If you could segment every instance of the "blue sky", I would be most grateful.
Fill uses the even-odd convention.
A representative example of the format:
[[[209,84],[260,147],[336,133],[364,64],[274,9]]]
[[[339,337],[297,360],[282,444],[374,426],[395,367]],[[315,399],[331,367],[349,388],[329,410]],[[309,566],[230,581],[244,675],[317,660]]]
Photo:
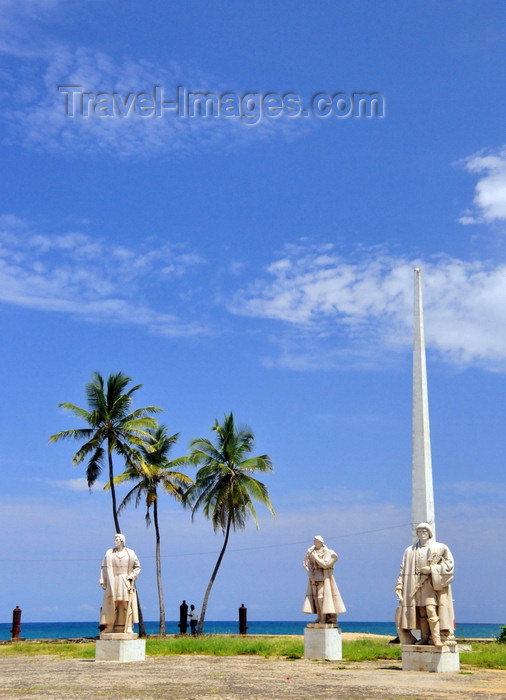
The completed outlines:
[[[503,2],[322,2],[188,3],[51,0],[4,0],[0,5],[0,149],[0,310],[2,326],[2,488],[0,516],[5,567],[0,598],[0,619],[7,621],[18,604],[26,621],[96,620],[101,597],[98,579],[100,561],[114,534],[108,493],[86,487],[83,468],[71,467],[74,444],[47,445],[50,434],[79,424],[56,407],[60,400],[85,405],[84,386],[95,369],[104,375],[121,370],[141,385],[136,405],[157,404],[165,409],[160,419],[181,436],[173,455],[186,454],[191,438],[207,434],[215,419],[230,411],[255,432],[257,453],[270,453],[276,470],[265,478],[278,517],[260,510],[260,525],[234,535],[209,601],[208,619],[234,619],[243,601],[252,619],[299,619],[307,579],[301,562],[316,533],[340,554],[336,577],[351,620],[390,620],[395,608],[394,584],[403,550],[410,542],[412,269],[422,267],[438,538],[449,545],[456,559],[455,608],[458,622],[506,622],[503,586],[506,570],[503,541],[505,496],[506,266],[505,6]],[[95,94],[151,93],[158,84],[172,100],[177,90],[259,95],[295,93],[307,108],[316,93],[379,93],[385,104],[383,117],[264,116],[254,125],[238,117],[112,116],[67,117],[60,85],[75,85]],[[182,598],[199,606],[222,539],[201,516],[194,520],[167,497],[161,502],[163,569],[168,619],[174,618]],[[130,509],[120,520],[129,545],[135,548],[143,566],[139,586],[146,619],[157,619],[153,530],[145,530],[143,509]]]

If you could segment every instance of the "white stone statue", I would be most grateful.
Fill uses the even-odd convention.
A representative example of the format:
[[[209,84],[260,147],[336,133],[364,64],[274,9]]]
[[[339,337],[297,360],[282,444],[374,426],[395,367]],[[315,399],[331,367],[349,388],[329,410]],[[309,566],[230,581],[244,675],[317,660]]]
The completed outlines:
[[[107,550],[101,567],[100,584],[104,591],[104,594],[100,618],[100,628],[103,633],[133,633],[133,624],[138,622],[138,614],[137,597],[134,583],[140,572],[141,568],[134,550],[125,547],[125,535],[116,533],[114,540],[114,548]]]
[[[314,544],[307,550],[303,565],[309,575],[308,587],[303,605],[302,612],[310,614],[317,614],[316,623],[325,624],[336,624],[338,615],[346,610],[333,575],[334,564],[339,560],[336,552],[326,547],[322,537],[318,535],[314,537]]]
[[[421,522],[416,529],[418,539],[417,543],[407,548],[404,553],[395,590],[399,603],[395,620],[401,644],[432,644],[437,647],[447,646],[455,646],[453,603],[450,584],[454,576],[454,565],[451,553],[447,546],[432,539],[432,531],[429,523]],[[420,630],[421,638],[417,641],[411,630]]]

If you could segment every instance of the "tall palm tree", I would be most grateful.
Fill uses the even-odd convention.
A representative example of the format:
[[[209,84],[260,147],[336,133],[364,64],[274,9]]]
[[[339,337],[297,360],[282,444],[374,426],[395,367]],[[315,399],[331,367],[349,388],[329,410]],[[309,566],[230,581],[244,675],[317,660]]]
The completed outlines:
[[[256,472],[272,472],[272,463],[268,455],[247,458],[253,449],[254,435],[248,427],[236,427],[232,413],[225,416],[221,424],[216,420],[212,430],[216,432],[216,444],[205,438],[196,438],[190,443],[191,453],[186,459],[196,465],[202,465],[196,475],[195,484],[188,489],[183,497],[183,503],[192,509],[192,519],[197,511],[202,508],[204,515],[211,520],[215,532],[220,528],[224,535],[224,542],[205,593],[199,621],[198,634],[202,633],[209,595],[224,555],[228,542],[231,529],[244,529],[248,516],[252,515],[258,528],[258,524],[253,500],[264,503],[275,516],[273,507],[269,499],[267,487],[251,475]]]
[[[73,439],[85,442],[73,457],[72,462],[75,467],[89,457],[86,472],[88,486],[92,486],[100,475],[104,465],[105,453],[107,458],[114,524],[117,533],[121,533],[119,524],[114,483],[113,463],[112,456],[114,452],[123,457],[127,466],[134,461],[136,453],[135,446],[145,439],[150,439],[147,429],[156,427],[157,421],[147,414],[161,412],[159,407],[149,406],[131,411],[134,393],[143,385],[136,385],[125,391],[131,379],[121,372],[109,375],[106,387],[101,373],[93,372],[92,381],[86,384],[85,390],[89,411],[66,402],[57,404],[85,421],[89,427],[62,431],[49,437],[49,443],[61,440]]]
[[[194,482],[190,477],[174,469],[175,464],[180,460],[169,461],[168,454],[172,446],[178,439],[179,433],[169,436],[166,425],[160,425],[155,429],[148,429],[151,441],[139,445],[139,456],[137,461],[129,465],[123,474],[115,477],[114,481],[118,483],[135,480],[136,484],[124,497],[119,507],[119,513],[130,502],[135,498],[135,506],[138,506],[143,496],[145,496],[146,512],[145,520],[148,527],[151,523],[150,509],[153,508],[153,518],[156,540],[156,563],[160,618],[159,634],[166,636],[165,617],[165,610],[161,572],[160,543],[160,535],[158,517],[158,486],[180,502],[184,491]]]

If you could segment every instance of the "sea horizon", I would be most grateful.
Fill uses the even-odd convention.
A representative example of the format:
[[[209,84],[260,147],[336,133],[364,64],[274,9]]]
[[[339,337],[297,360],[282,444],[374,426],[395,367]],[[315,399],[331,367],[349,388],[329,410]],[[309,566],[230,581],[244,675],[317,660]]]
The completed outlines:
[[[60,639],[95,638],[99,634],[98,621],[77,621],[75,622],[22,622],[20,637],[28,640],[39,639]],[[275,635],[303,635],[307,621],[255,621],[248,621],[248,634]],[[343,632],[382,634],[393,638],[397,635],[395,625],[392,621],[355,621],[339,620],[339,626]],[[485,639],[496,638],[501,632],[502,623],[458,623],[455,632],[457,639]],[[205,620],[204,634],[239,634],[238,620],[221,621]],[[12,622],[0,623],[0,641],[10,640],[11,635]],[[146,621],[145,626],[147,635],[158,635],[159,621]],[[166,620],[166,633],[171,636],[179,633],[178,621]]]

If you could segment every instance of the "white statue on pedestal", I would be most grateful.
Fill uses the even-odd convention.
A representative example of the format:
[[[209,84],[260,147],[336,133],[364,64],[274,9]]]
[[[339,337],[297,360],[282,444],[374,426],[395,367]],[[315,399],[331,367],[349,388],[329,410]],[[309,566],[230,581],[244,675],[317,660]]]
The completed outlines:
[[[138,622],[138,614],[137,597],[134,583],[138,576],[141,568],[134,550],[125,547],[125,535],[117,534],[114,539],[114,548],[108,549],[102,563],[100,579],[100,585],[104,590],[104,594],[100,618],[100,628],[103,633],[133,633],[133,624]]]
[[[325,624],[336,624],[338,615],[346,610],[333,575],[334,565],[338,559],[336,552],[326,547],[322,537],[318,535],[314,537],[314,544],[307,550],[303,565],[308,573],[309,579],[306,595],[301,612],[317,614],[316,623]]]
[[[396,624],[401,644],[417,644],[424,645],[431,644],[437,647],[455,646],[453,603],[450,584],[454,576],[454,565],[451,553],[447,546],[432,539],[432,531],[429,524],[422,522],[416,528],[418,542],[405,550],[395,590],[399,603],[396,613]],[[417,641],[410,630],[420,630],[421,638]]]

